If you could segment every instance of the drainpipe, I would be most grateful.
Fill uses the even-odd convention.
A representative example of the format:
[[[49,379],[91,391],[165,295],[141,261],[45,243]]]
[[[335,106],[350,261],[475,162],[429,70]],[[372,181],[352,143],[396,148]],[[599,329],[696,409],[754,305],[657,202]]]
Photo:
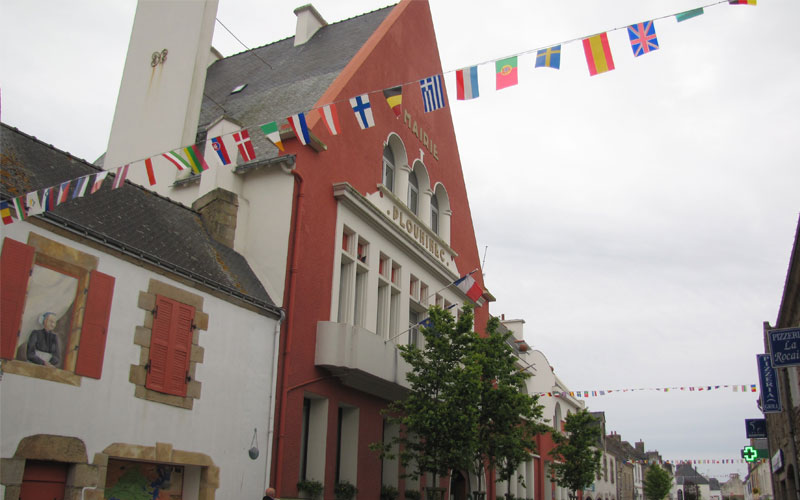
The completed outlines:
[[[273,352],[270,403],[268,416],[267,439],[267,445],[266,450],[267,452],[264,478],[264,489],[265,491],[268,485],[269,472],[271,468],[272,458],[272,448],[274,437],[275,413],[276,406],[275,399],[277,395],[277,379],[280,344],[280,331],[281,325],[286,316],[284,309],[280,309],[280,317],[276,324],[273,335]]]
[[[285,438],[286,405],[288,397],[287,380],[289,362],[292,343],[292,333],[294,314],[294,307],[297,274],[298,270],[298,251],[297,246],[302,225],[304,203],[304,180],[293,164],[291,172],[297,185],[297,191],[293,213],[294,223],[292,228],[290,253],[288,257],[289,269],[284,294],[284,308],[288,312],[285,324],[284,347],[281,356],[281,396],[278,420],[277,447],[274,483],[278,497],[286,496],[282,489],[283,469],[283,454]]]

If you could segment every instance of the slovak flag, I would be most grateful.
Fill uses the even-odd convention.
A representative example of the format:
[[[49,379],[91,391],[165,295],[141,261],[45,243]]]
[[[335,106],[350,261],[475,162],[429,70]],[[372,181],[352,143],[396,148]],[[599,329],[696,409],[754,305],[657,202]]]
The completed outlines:
[[[256,155],[251,141],[247,129],[242,129],[242,130],[233,134],[233,137],[244,162],[249,162],[256,159]]]
[[[212,148],[217,154],[222,165],[227,165],[231,163],[231,161],[226,148],[223,140],[221,136],[210,139]]]
[[[463,292],[474,302],[480,307],[483,303],[482,297],[483,291],[470,273],[452,283]]]

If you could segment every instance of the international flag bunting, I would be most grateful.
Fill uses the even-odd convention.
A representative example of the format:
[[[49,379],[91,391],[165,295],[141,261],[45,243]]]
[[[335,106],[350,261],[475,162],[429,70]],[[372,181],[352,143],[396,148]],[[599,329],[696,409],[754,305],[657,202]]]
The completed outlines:
[[[468,274],[452,283],[463,292],[474,302],[478,303],[479,299],[481,299],[483,292],[481,288],[470,274]],[[479,306],[483,303],[478,304]]]
[[[103,182],[108,175],[108,171],[103,171],[96,174],[95,179],[90,190],[90,194],[96,193],[102,186]]]
[[[129,164],[118,167],[115,172],[115,177],[111,189],[113,190],[118,188],[123,185],[128,173],[129,168]]]
[[[41,205],[38,192],[31,192],[26,195],[25,203],[26,211],[28,217],[40,214],[44,212],[44,208]]]
[[[729,4],[734,5],[753,5],[753,6],[757,5],[757,0],[729,0]]]
[[[334,136],[338,135],[341,128],[339,124],[338,114],[334,104],[331,104],[317,109],[329,133]]]
[[[628,26],[628,32],[633,54],[637,57],[655,50],[659,48],[658,42],[653,21],[649,21],[645,23],[639,23],[634,25]]]
[[[27,216],[26,206],[25,205],[25,201],[23,200],[23,196],[21,196],[13,199],[13,204],[15,208],[17,215],[18,220],[24,220]]]
[[[363,130],[374,126],[375,124],[369,100],[368,94],[364,94],[359,96],[354,97],[349,100],[354,113],[360,127]]]
[[[223,166],[228,165],[232,162],[231,161],[222,137],[218,136],[211,139],[211,144],[212,148],[216,153],[220,161]]]
[[[71,181],[64,181],[60,186],[59,193],[56,204],[59,205],[65,202],[69,199],[69,190]]]
[[[469,100],[479,97],[478,70],[477,66],[473,66],[461,69],[456,72],[457,100]]]
[[[300,114],[293,115],[287,118],[289,124],[294,132],[295,135],[302,145],[307,145],[310,141],[310,137],[304,113],[298,113]]]
[[[75,185],[72,194],[71,198],[73,199],[83,197],[88,186],[88,181],[90,176],[87,175],[82,177],[75,180]]]
[[[233,137],[241,156],[245,163],[250,162],[256,159],[256,154],[247,129],[242,129],[242,130],[233,134]]]
[[[386,99],[388,104],[392,110],[395,114],[398,119],[401,115],[402,93],[402,86],[396,86],[389,88],[383,90],[383,94]]]
[[[536,56],[535,67],[548,67],[556,69],[560,69],[561,44],[547,48],[538,50]]]
[[[277,122],[272,122],[263,125],[260,127],[262,131],[269,140],[282,152],[284,151],[278,127]]]
[[[677,22],[681,22],[704,14],[704,8],[698,8],[694,9],[680,13],[675,15]]]
[[[513,56],[505,59],[495,61],[496,71],[496,89],[499,90],[511,86],[518,85],[517,56]]]
[[[8,201],[2,200],[0,203],[0,216],[4,225],[7,225],[13,223],[13,218],[11,215],[10,205]]]
[[[591,77],[607,71],[615,70],[614,65],[606,32],[602,34],[583,39],[583,46]]]
[[[422,95],[424,110],[426,113],[445,107],[444,90],[443,88],[442,75],[436,75],[420,80],[420,84]]]
[[[190,167],[194,174],[199,174],[208,169],[209,168],[202,154],[196,144],[183,148]]]
[[[169,161],[180,171],[185,170],[192,167],[183,157],[177,150],[162,154],[162,156]]]
[[[44,206],[44,210],[47,211],[53,210],[58,204],[57,201],[57,187],[49,187],[44,190],[42,196],[42,203]]]
[[[148,178],[148,181],[151,186],[156,184],[156,180],[152,160],[149,158],[144,161],[144,162]]]

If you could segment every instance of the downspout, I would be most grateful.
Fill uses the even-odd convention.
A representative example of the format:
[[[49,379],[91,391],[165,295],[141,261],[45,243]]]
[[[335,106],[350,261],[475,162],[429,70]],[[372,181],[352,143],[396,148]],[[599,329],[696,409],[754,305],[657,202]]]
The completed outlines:
[[[297,245],[302,224],[304,203],[304,180],[293,164],[291,172],[297,185],[297,192],[293,211],[294,221],[291,238],[291,248],[289,258],[289,270],[284,295],[284,309],[288,312],[285,324],[284,347],[281,356],[281,396],[278,423],[276,463],[275,467],[274,484],[279,498],[287,495],[282,491],[284,440],[286,413],[286,405],[288,397],[287,381],[288,369],[292,344],[292,333],[294,314],[294,306],[298,265],[298,254]]]
[[[265,491],[268,485],[269,472],[271,468],[272,458],[272,449],[274,437],[275,414],[276,406],[275,399],[277,395],[277,379],[280,344],[280,331],[281,325],[286,316],[284,309],[280,309],[280,317],[275,325],[273,337],[273,352],[270,403],[268,417],[267,438],[267,453],[263,488]]]

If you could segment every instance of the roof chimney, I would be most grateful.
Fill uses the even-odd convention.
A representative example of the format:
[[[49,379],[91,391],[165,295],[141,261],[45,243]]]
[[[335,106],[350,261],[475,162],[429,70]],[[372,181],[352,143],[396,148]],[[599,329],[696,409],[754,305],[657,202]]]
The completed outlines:
[[[312,38],[315,33],[322,27],[329,25],[311,3],[303,6],[296,8],[294,12],[297,17],[296,32],[294,40],[294,46],[302,45]]]

